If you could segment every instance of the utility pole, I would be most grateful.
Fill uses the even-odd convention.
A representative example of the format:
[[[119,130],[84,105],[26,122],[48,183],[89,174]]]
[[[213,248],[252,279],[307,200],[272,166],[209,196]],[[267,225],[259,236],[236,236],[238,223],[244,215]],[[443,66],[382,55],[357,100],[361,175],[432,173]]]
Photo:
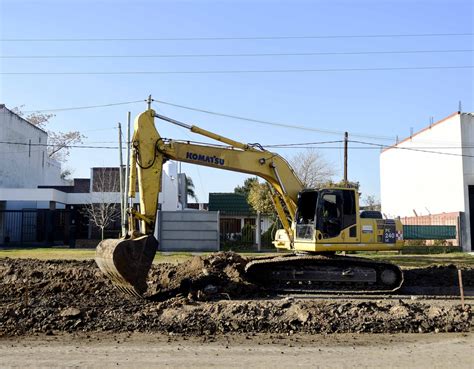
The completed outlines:
[[[344,137],[344,180],[344,184],[347,188],[348,184],[348,141],[348,132],[345,132]]]
[[[127,114],[127,150],[125,177],[125,189],[123,194],[124,204],[124,219],[125,227],[127,227],[128,223],[127,209],[129,205],[129,201],[128,200],[129,194],[128,194],[130,186],[129,180],[130,166],[130,135],[131,117],[131,113],[130,110]],[[130,205],[131,206],[134,204]]]
[[[121,224],[121,237],[125,236],[125,223],[124,204],[124,200],[123,171],[123,167],[122,144],[122,135],[121,124],[119,121],[118,125],[119,145],[119,163],[120,161],[119,170],[119,179],[120,185],[119,183],[120,191],[120,204]]]

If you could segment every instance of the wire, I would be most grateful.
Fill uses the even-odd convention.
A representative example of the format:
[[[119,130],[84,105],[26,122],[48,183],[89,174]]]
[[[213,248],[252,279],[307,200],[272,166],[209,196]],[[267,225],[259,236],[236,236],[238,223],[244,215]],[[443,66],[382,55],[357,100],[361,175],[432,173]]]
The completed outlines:
[[[348,142],[362,144],[369,146],[349,146],[350,150],[359,149],[386,149],[391,148],[425,152],[430,153],[451,155],[460,156],[474,157],[470,155],[458,154],[427,150],[425,149],[474,149],[474,145],[458,146],[448,146],[426,147],[418,146],[409,148],[396,146],[386,145],[371,142],[352,140]],[[316,146],[321,145],[335,143],[342,143],[342,140],[338,140],[334,141],[326,141],[302,143],[274,144],[263,144],[262,146],[266,148],[288,148],[299,149],[306,148],[331,149],[340,149],[344,146]],[[165,142],[170,142],[170,141],[210,146],[222,148],[227,148],[230,146],[209,143],[200,141],[171,139],[163,138],[161,139]],[[53,147],[57,147],[58,145],[51,144],[31,143],[4,141],[0,141],[0,144],[28,146]],[[69,148],[96,149],[119,149],[119,146],[103,146],[81,145],[65,145],[62,147]]]
[[[402,34],[371,34],[349,35],[302,35],[290,36],[286,35],[282,36],[270,36],[266,35],[262,36],[219,37],[178,37],[144,38],[2,38],[0,41],[7,42],[102,42],[119,41],[123,42],[134,41],[214,41],[237,40],[276,40],[299,39],[327,39],[350,38],[393,38],[416,37],[445,37],[472,36],[474,33],[470,32],[464,33],[424,33]]]
[[[280,144],[263,145],[266,147],[277,147],[279,148],[290,147],[300,146],[315,145],[329,144],[336,143],[340,143],[345,142],[342,140],[336,140],[332,141],[322,141],[316,142],[300,143]]]
[[[344,132],[331,130],[320,129],[302,126],[293,124],[263,120],[245,117],[223,113],[192,107],[182,105],[164,101],[162,100],[153,99],[153,101],[162,104],[184,109],[203,113],[207,114],[245,121],[263,124],[273,126],[296,129],[321,133],[325,134],[342,135],[344,134]],[[389,140],[394,141],[394,138],[385,136],[375,136],[359,134],[350,134],[354,137],[370,138],[375,139]]]
[[[122,105],[133,104],[146,101],[146,100],[141,99],[143,100],[139,100],[123,102],[112,103],[100,105],[82,106],[75,107],[59,108],[48,109],[34,110],[25,111],[22,113],[35,113],[48,112],[63,111],[80,110],[97,108],[106,107],[117,106]],[[101,128],[99,129],[87,130],[90,131],[106,130]],[[106,129],[110,129],[111,128],[106,128]],[[114,129],[116,128],[115,126]]]
[[[437,154],[444,155],[452,156],[469,157],[474,157],[474,155],[461,154],[442,152],[429,150],[421,149],[410,147],[404,147],[393,145],[393,146],[377,144],[378,143],[373,143],[361,141],[350,140],[349,142],[364,144],[373,146],[377,146],[382,149],[396,149],[403,150],[416,151],[420,152]]]
[[[118,146],[100,146],[78,145],[56,145],[52,144],[30,143],[15,142],[7,141],[0,141],[0,144],[14,145],[33,146],[51,147],[55,147],[60,146],[64,148],[74,148],[93,149],[118,149]]]
[[[459,50],[436,50],[386,51],[365,51],[343,52],[315,52],[271,53],[252,53],[230,54],[160,54],[138,55],[1,55],[0,58],[5,59],[74,59],[97,58],[195,58],[218,57],[264,57],[287,56],[309,56],[344,55],[362,55],[395,54],[411,54],[434,53],[462,53],[473,52],[474,49],[461,49]]]
[[[99,72],[0,72],[0,75],[140,75],[189,74],[233,74],[284,73],[305,73],[328,72],[355,72],[378,71],[386,71],[419,70],[431,70],[454,69],[470,69],[474,68],[474,65],[466,65],[462,66],[431,66],[409,67],[391,67],[369,68],[339,68],[317,69],[286,69],[264,70],[214,70],[192,71],[121,71]]]

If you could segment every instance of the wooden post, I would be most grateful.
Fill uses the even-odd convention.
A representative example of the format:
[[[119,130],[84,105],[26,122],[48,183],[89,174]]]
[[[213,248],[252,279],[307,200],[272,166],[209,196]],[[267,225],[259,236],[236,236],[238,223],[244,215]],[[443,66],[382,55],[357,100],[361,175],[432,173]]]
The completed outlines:
[[[257,211],[256,222],[256,237],[257,251],[260,252],[261,250],[261,215],[260,211]]]
[[[458,270],[459,287],[460,289],[461,303],[463,310],[465,306],[464,303],[464,294],[462,278],[462,272],[459,268]]]

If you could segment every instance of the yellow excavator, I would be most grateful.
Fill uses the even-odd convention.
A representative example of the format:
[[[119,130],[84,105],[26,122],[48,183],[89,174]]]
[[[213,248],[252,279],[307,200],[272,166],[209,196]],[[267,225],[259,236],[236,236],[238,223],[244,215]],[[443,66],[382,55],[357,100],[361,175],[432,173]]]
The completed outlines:
[[[257,258],[246,264],[246,278],[263,287],[274,291],[359,293],[396,291],[404,281],[402,271],[394,264],[358,257],[351,257],[335,254],[342,251],[373,251],[400,250],[403,245],[402,223],[398,220],[385,219],[377,212],[359,212],[359,195],[356,189],[343,187],[333,187],[314,189],[305,189],[301,181],[286,160],[277,154],[266,150],[260,144],[244,144],[195,126],[186,124],[156,113],[149,105],[147,110],[137,116],[134,122],[130,166],[130,183],[129,198],[135,198],[137,182],[140,202],[139,209],[128,208],[128,232],[122,239],[106,239],[97,246],[95,260],[101,270],[120,290],[136,296],[143,296],[147,288],[146,280],[159,244],[154,236],[163,166],[167,159],[255,175],[267,181],[270,187],[274,204],[283,228],[277,231],[273,244],[278,248],[292,251],[277,256]],[[219,145],[201,144],[162,138],[155,127],[155,118],[180,126],[200,135],[219,141]]]

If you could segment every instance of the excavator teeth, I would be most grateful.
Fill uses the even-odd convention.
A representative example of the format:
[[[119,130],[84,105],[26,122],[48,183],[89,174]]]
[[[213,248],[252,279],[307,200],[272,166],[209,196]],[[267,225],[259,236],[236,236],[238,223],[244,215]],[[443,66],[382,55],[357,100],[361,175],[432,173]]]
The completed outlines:
[[[100,269],[111,281],[119,290],[126,294],[141,298],[147,289],[146,279],[154,258],[158,245],[158,243],[154,237],[150,235],[132,239],[111,239],[103,240],[97,247],[95,260]]]

